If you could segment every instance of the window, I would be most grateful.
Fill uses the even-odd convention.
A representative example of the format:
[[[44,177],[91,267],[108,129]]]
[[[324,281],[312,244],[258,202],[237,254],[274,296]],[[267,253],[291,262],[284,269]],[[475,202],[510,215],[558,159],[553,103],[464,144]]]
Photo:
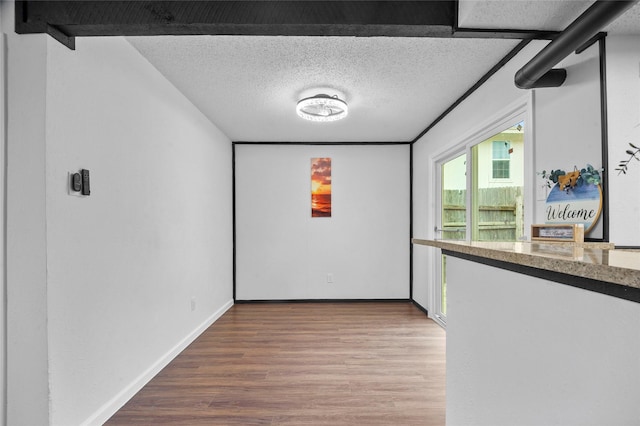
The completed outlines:
[[[509,114],[493,122],[435,158],[435,215],[434,238],[445,240],[486,241],[518,241],[524,238],[525,217],[531,217],[531,203],[524,203],[528,199],[532,199],[531,181],[526,178],[532,168],[532,143],[525,143],[525,117],[530,106],[528,102]],[[433,256],[433,280],[429,284],[431,299],[429,303],[430,315],[439,325],[446,327],[447,310],[447,264],[446,253]]]
[[[508,127],[504,125],[500,126],[503,130],[476,144],[471,147],[472,158],[470,187],[471,191],[470,228],[472,241],[516,241],[524,235],[524,120]]]
[[[510,179],[510,158],[511,146],[509,141],[493,141],[493,146],[492,153],[493,151],[492,177],[495,179]]]

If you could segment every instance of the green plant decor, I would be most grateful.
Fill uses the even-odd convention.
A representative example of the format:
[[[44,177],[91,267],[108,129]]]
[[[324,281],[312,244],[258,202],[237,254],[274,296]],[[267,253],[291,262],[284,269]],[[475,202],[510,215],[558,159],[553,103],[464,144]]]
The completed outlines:
[[[628,144],[632,149],[625,150],[629,157],[627,160],[620,161],[618,167],[614,170],[618,170],[618,174],[626,174],[628,167],[629,163],[634,159],[640,161],[639,155],[640,151],[640,148],[631,143]]]
[[[586,167],[579,170],[575,166],[573,171],[568,173],[563,170],[559,169],[548,172],[544,169],[540,174],[542,178],[547,179],[546,186],[551,189],[554,185],[559,184],[561,190],[570,191],[573,187],[588,184],[597,185],[601,183],[601,177],[600,172],[603,169],[596,169],[591,165],[587,163]]]

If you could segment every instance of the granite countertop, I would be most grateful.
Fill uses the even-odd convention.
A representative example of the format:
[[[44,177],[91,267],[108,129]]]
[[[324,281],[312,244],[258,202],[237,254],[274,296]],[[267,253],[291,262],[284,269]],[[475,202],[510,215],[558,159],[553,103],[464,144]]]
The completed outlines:
[[[417,239],[413,238],[413,244],[425,245],[451,251],[530,267],[632,287],[640,289],[640,252],[628,250],[615,250],[612,244],[602,243],[506,242],[473,242]]]

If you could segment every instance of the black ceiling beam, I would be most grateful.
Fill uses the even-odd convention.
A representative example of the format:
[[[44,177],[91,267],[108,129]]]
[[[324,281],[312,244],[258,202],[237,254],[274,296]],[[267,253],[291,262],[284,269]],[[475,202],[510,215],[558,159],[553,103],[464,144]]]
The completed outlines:
[[[67,37],[90,36],[183,35],[270,35],[313,36],[370,36],[451,37],[453,32],[454,12],[454,1],[449,0],[441,1],[425,0],[419,1],[368,1],[364,0],[346,1],[281,0],[235,1],[103,1],[97,0],[75,1],[17,0],[16,5],[16,32],[20,34],[33,33],[45,33],[50,26]]]
[[[453,38],[470,38],[509,39],[532,40],[532,39],[543,40],[553,40],[561,32],[557,31],[524,30],[508,29],[486,29],[464,28],[454,28]]]

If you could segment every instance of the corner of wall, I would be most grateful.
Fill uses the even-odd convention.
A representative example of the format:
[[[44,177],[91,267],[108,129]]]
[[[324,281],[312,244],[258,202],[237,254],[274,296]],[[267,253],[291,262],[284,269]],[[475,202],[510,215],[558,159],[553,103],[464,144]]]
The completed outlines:
[[[50,419],[49,366],[49,350],[47,330],[47,304],[45,170],[46,62],[47,54],[46,35],[15,35],[11,24],[5,28],[7,48],[6,66],[8,90],[6,101],[7,136],[7,161],[6,212],[6,250],[7,326],[7,423],[13,425],[48,424]],[[3,21],[8,18],[4,12],[14,13],[12,5],[3,4]]]
[[[119,401],[166,363],[193,333],[232,298],[232,243],[231,142],[201,112],[122,37],[79,38],[74,52],[50,40],[47,62],[46,126],[46,221],[47,285],[51,424],[79,424],[105,405]],[[85,168],[91,170],[91,197],[72,197],[67,190],[69,172]]]
[[[229,300],[219,309],[215,312],[151,365],[146,370],[127,385],[116,395],[108,401],[82,423],[83,426],[97,426],[103,424],[121,408],[156,375],[195,340],[201,334],[234,305],[233,300]]]
[[[640,215],[640,200],[637,189],[640,178],[640,163],[634,161],[630,163],[626,174],[615,171],[620,161],[630,159],[625,150],[631,149],[629,142],[640,147],[640,78],[639,73],[640,53],[640,36],[607,36],[606,41],[606,70],[609,158],[609,173],[610,241],[617,245],[630,246],[640,246],[640,221],[637,220]]]

